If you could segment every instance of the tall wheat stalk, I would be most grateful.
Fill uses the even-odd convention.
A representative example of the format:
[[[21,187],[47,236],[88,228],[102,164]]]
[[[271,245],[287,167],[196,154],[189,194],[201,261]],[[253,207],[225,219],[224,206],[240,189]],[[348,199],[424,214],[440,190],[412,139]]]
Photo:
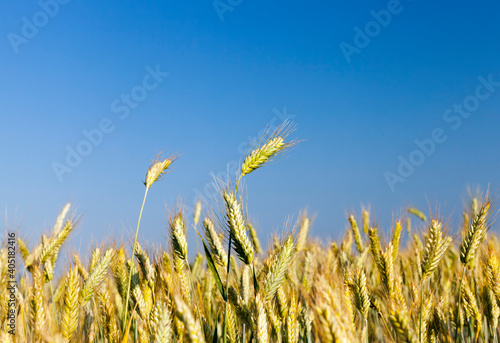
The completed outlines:
[[[136,248],[138,235],[142,214],[147,196],[149,188],[164,175],[169,167],[172,163],[178,157],[174,155],[160,161],[160,153],[156,159],[151,165],[148,170],[146,176],[144,183],[145,187],[145,191],[137,223],[133,246],[132,253],[131,252],[132,259],[132,263],[134,263],[134,257]],[[127,321],[128,313],[128,307],[130,295],[130,291],[132,276],[132,272],[133,268],[130,268],[127,287],[125,305],[124,303],[125,308],[123,320],[122,325],[123,325],[122,329],[125,330],[125,326]]]
[[[488,194],[482,205],[478,211],[473,206],[473,213],[475,213],[475,218],[468,229],[463,236],[462,243],[460,247],[460,260],[462,263],[463,267],[460,279],[457,310],[457,322],[455,336],[455,343],[457,342],[459,330],[458,319],[460,315],[460,308],[462,297],[462,290],[464,278],[467,268],[471,266],[476,256],[477,251],[485,236],[488,230],[487,221],[490,214],[491,203],[488,199]]]
[[[282,124],[273,130],[268,129],[256,143],[254,147],[244,160],[240,169],[240,174],[236,183],[235,189],[233,194],[227,193],[223,195],[225,201],[229,224],[228,255],[228,260],[226,282],[226,295],[228,291],[231,251],[231,245],[234,239],[236,251],[239,258],[248,265],[252,263],[253,257],[253,249],[243,230],[246,226],[238,209],[237,196],[241,180],[246,175],[261,167],[286,151],[295,145],[298,141],[286,141],[287,137],[296,128],[293,124],[285,120]],[[227,325],[227,300],[226,302],[224,312],[223,337],[224,343],[226,343]],[[252,268],[255,280],[255,270],[252,264]]]
[[[425,246],[424,254],[421,263],[421,270],[422,274],[420,286],[421,293],[420,294],[420,303],[419,326],[419,339],[422,340],[422,310],[423,312],[424,285],[426,280],[430,279],[451,243],[452,241],[451,237],[443,237],[442,224],[437,220],[431,220]]]

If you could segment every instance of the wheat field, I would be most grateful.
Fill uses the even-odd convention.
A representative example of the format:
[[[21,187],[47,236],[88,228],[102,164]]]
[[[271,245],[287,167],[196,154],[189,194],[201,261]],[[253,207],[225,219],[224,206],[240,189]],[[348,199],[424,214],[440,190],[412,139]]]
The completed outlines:
[[[304,211],[296,222],[285,225],[282,231],[275,233],[274,242],[264,251],[246,210],[244,181],[249,175],[290,150],[298,141],[288,139],[294,125],[286,124],[266,132],[242,162],[239,176],[234,180],[215,180],[220,197],[211,204],[197,204],[194,215],[188,218],[181,206],[169,212],[167,252],[149,248],[140,234],[140,224],[148,193],[167,173],[178,156],[158,157],[147,170],[144,193],[133,244],[102,243],[87,259],[75,255],[63,266],[58,259],[67,239],[78,226],[78,217],[70,214],[70,204],[66,205],[55,221],[54,229],[42,236],[38,244],[30,246],[17,236],[14,245],[6,237],[0,251],[0,342],[230,342],[498,342],[498,324],[500,313],[500,242],[489,230],[495,216],[495,200],[489,192],[474,197],[464,209],[461,222],[453,228],[439,213],[425,214],[411,207],[398,217],[390,231],[379,229],[367,209],[347,216],[348,228],[341,242],[322,243],[308,235],[313,218]],[[15,246],[18,262],[14,288],[10,288],[9,261],[12,255],[8,246]],[[187,230],[196,230],[203,250],[197,251],[188,245]]]

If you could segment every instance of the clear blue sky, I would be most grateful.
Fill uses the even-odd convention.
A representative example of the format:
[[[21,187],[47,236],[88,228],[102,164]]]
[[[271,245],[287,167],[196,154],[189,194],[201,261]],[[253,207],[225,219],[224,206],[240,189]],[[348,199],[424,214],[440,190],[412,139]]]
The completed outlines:
[[[130,233],[135,226],[144,189],[142,182],[151,159],[160,151],[183,153],[168,176],[152,188],[144,211],[141,239],[163,244],[166,233],[165,204],[170,207],[181,198],[190,207],[211,178],[209,173],[225,171],[229,162],[243,158],[238,147],[272,121],[280,122],[275,110],[293,115],[299,126],[293,137],[304,139],[285,159],[253,173],[247,179],[249,212],[256,222],[263,241],[267,242],[289,215],[295,218],[302,207],[317,215],[312,235],[338,239],[346,225],[345,212],[368,204],[383,227],[388,230],[394,215],[410,204],[427,211],[439,203],[445,216],[458,213],[467,194],[467,186],[499,189],[500,106],[500,4],[488,0],[479,6],[470,2],[393,1],[309,2],[226,0],[202,2],[144,1],[71,1],[54,6],[54,1],[1,2],[0,7],[0,117],[0,208],[7,208],[9,222],[22,222],[21,231],[33,243],[50,228],[64,202],[71,201],[85,216],[71,242],[85,251],[89,242]],[[74,167],[66,165],[67,149],[88,149],[83,130],[92,132],[104,124],[103,139]],[[419,152],[415,140],[426,141],[435,138],[435,151]],[[398,173],[399,156],[418,165]],[[54,169],[54,161],[69,168],[58,178]]]

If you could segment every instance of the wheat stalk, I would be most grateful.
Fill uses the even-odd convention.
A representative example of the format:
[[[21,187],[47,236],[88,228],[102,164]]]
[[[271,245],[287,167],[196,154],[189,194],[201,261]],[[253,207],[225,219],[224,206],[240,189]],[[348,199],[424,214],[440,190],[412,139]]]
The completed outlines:
[[[147,196],[149,190],[154,183],[164,176],[171,164],[177,159],[178,155],[172,155],[162,160],[160,158],[160,153],[154,161],[150,166],[147,171],[144,183],[145,189],[144,195],[141,207],[139,214],[133,246],[132,251],[132,257],[135,253],[138,235],[142,214]],[[132,274],[132,269],[130,269],[126,294],[125,307],[124,316],[122,321],[123,325],[122,329],[125,331],[125,326],[127,321],[128,311],[128,307]]]

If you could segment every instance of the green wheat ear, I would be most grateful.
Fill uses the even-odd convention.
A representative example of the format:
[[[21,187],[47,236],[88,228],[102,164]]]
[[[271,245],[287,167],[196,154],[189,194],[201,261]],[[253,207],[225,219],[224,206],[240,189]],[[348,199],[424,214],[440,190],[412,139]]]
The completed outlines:
[[[415,208],[409,208],[408,207],[407,212],[414,215],[420,219],[425,222],[427,221],[427,218],[423,212]]]

